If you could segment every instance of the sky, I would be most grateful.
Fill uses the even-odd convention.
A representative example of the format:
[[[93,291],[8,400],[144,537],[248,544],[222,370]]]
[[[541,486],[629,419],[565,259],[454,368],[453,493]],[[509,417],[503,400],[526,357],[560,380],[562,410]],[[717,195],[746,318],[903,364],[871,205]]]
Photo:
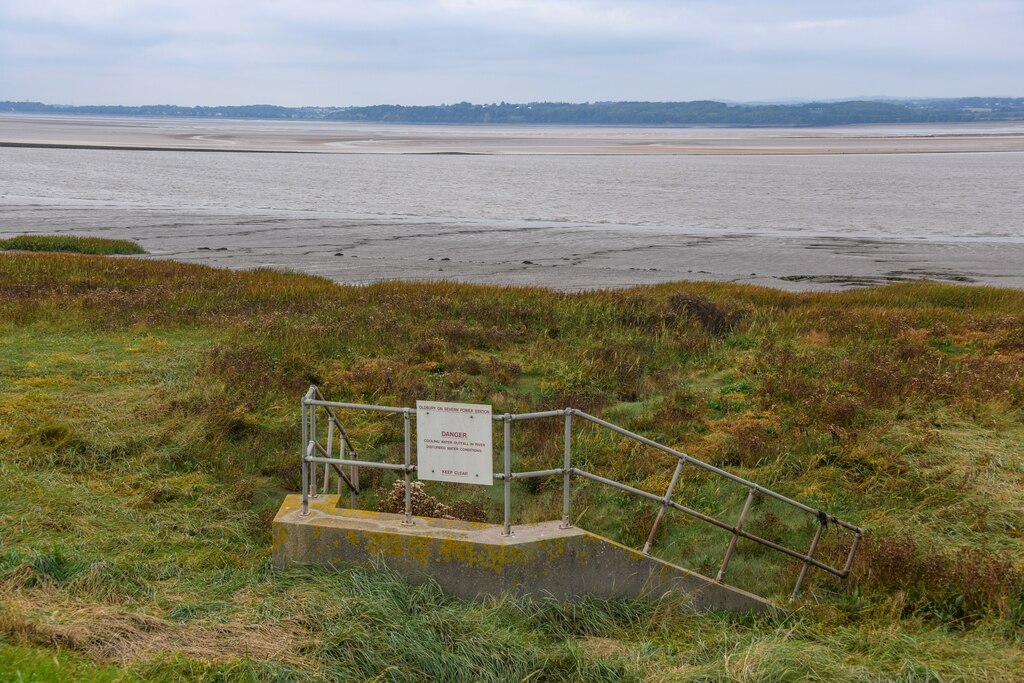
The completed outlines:
[[[835,99],[865,96],[945,97],[978,95],[1024,96],[1024,0],[500,0],[0,0],[0,100],[29,100],[57,104],[151,104],[212,105],[268,103],[289,106],[321,106],[552,101],[685,100],[769,101]]]

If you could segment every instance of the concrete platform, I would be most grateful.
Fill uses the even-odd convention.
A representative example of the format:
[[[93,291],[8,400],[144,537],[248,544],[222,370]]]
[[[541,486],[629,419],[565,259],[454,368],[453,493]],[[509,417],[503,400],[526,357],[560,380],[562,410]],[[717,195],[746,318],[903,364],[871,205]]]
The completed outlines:
[[[401,515],[338,508],[336,494],[311,500],[309,516],[301,516],[301,496],[294,494],[287,496],[272,524],[274,567],[292,564],[386,566],[416,580],[432,577],[447,592],[467,600],[509,593],[570,599],[588,595],[602,598],[623,597],[658,597],[674,590],[686,593],[694,610],[761,611],[771,609],[771,604],[759,597],[642,553],[578,528],[560,529],[558,521],[512,527],[515,535],[505,538],[499,525],[416,517],[414,526],[403,526]]]

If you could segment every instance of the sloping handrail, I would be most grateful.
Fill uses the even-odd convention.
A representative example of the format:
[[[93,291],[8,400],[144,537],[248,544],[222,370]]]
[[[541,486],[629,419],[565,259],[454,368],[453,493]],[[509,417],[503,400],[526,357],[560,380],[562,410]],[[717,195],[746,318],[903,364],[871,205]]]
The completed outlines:
[[[517,414],[508,413],[493,415],[492,420],[503,423],[504,470],[492,476],[504,485],[504,510],[503,535],[512,535],[511,512],[511,482],[516,479],[555,476],[563,476],[562,528],[572,527],[569,517],[571,477],[576,476],[658,503],[659,509],[642,550],[643,554],[649,554],[665,512],[670,508],[731,533],[730,541],[715,580],[722,583],[739,538],[744,538],[801,561],[802,567],[790,598],[795,601],[811,566],[844,579],[850,574],[855,556],[864,533],[861,528],[830,514],[800,502],[607,421],[574,408]],[[418,468],[412,463],[411,419],[416,416],[416,409],[412,408],[328,401],[314,384],[302,398],[302,515],[309,515],[309,499],[318,497],[316,465],[324,464],[323,494],[328,490],[329,473],[333,470],[338,476],[338,491],[340,496],[343,481],[350,490],[350,506],[355,508],[355,496],[360,492],[358,474],[359,468],[374,468],[403,472],[405,481],[404,525],[414,525],[411,502],[412,473]],[[666,491],[661,496],[572,466],[573,417],[581,419],[677,458],[677,462]],[[355,447],[338,417],[336,410],[370,411],[404,415],[404,462],[400,464],[360,460]],[[738,519],[732,524],[676,502],[672,498],[685,465],[691,465],[747,488],[748,493]],[[561,417],[564,421],[564,458],[563,467],[514,473],[511,468],[511,429],[514,422]],[[743,527],[756,495],[769,497],[811,516],[817,521],[817,527],[807,552],[802,552],[751,533]],[[814,557],[824,530],[830,523],[854,534],[843,568],[835,567]],[[317,409],[323,409],[328,421],[326,446],[318,442]],[[333,456],[335,433],[340,443],[338,457]],[[347,475],[342,467],[349,467]]]

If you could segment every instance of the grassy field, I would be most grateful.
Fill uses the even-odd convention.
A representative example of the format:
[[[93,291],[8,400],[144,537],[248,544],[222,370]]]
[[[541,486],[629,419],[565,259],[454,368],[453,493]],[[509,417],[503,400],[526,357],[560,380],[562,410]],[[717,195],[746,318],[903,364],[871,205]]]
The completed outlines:
[[[1023,680],[1024,672],[1024,291],[912,283],[832,294],[797,294],[726,284],[682,283],[620,291],[564,294],[542,290],[403,282],[349,288],[308,276],[267,271],[235,272],[174,263],[64,254],[0,253],[0,680],[530,680]],[[786,614],[758,617],[690,614],[673,601],[592,601],[579,605],[507,599],[475,604],[449,599],[431,585],[410,586],[384,570],[270,569],[269,523],[284,494],[298,489],[299,397],[311,382],[336,399],[410,405],[418,398],[491,403],[498,412],[579,407],[850,520],[868,532],[852,577],[845,582],[813,571],[802,599]],[[573,517],[579,525],[638,547],[656,512],[653,505],[581,484],[573,497]],[[652,490],[665,487],[672,468],[653,451],[581,430],[578,451],[590,470]],[[654,554],[714,574],[729,538],[669,514]],[[784,603],[800,567],[741,541],[727,580]],[[738,514],[745,493],[689,470],[678,488],[677,501],[729,519]],[[392,418],[353,416],[351,433],[368,458],[401,459],[401,423]],[[515,469],[557,467],[560,425],[515,428]],[[803,548],[814,529],[766,504],[755,507],[750,524],[755,532]],[[560,481],[531,480],[520,522],[559,517]],[[363,505],[372,509],[393,480],[371,476]],[[498,521],[500,500],[479,489],[470,502]],[[843,538],[830,538],[825,552],[841,553]]]
[[[147,253],[139,245],[131,241],[88,237],[33,235],[24,235],[0,240],[0,251],[9,250],[40,252],[62,252],[101,255],[130,255]]]

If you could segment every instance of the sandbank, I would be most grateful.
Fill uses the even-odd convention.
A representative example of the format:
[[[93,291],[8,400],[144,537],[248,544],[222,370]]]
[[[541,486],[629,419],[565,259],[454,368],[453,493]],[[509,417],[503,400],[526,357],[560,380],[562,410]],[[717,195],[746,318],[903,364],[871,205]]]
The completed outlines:
[[[413,125],[317,121],[277,121],[71,116],[33,116],[0,114],[0,146],[167,151],[347,154],[570,154],[661,155],[665,154],[730,155],[879,154],[986,152],[1024,152],[1024,122],[915,125],[843,126],[824,128],[683,128],[547,126],[461,126]]]

